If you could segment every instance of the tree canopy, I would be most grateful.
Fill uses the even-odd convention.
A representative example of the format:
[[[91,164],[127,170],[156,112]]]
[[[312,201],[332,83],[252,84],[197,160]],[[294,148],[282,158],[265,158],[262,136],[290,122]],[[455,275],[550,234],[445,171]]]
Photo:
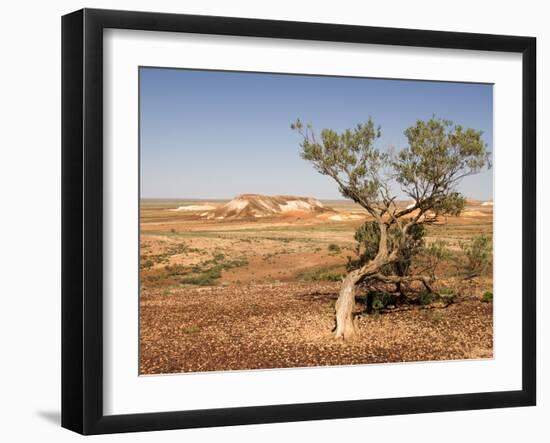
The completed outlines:
[[[304,125],[299,119],[290,126],[302,135],[301,156],[312,163],[321,174],[332,177],[336,182],[342,195],[359,204],[377,219],[386,215],[390,217],[390,222],[394,223],[400,218],[418,210],[418,222],[423,216],[426,221],[441,214],[456,215],[463,209],[465,200],[456,187],[464,177],[480,172],[484,167],[489,166],[490,154],[479,130],[456,125],[451,121],[433,117],[426,121],[420,120],[404,131],[409,145],[392,155],[377,148],[376,141],[381,137],[381,127],[376,125],[372,119],[339,133],[331,129],[323,129],[318,138],[309,125]],[[410,208],[398,210],[395,201],[397,197],[394,188],[396,184],[404,194],[415,202]]]

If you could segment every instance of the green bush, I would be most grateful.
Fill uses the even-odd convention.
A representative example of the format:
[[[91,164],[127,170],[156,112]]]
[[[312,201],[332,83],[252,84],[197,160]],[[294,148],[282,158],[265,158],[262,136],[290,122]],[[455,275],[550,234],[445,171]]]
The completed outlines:
[[[438,293],[439,295],[439,299],[444,302],[448,304],[452,303],[456,300],[456,295],[453,289],[449,288],[442,288]]]
[[[328,251],[331,253],[336,254],[340,252],[341,250],[340,246],[334,243],[332,243],[328,245]]]
[[[482,297],[482,301],[487,303],[493,301],[493,292],[491,291],[485,291]]]
[[[224,260],[225,259],[225,255],[222,253],[216,253],[215,255],[214,253],[213,260],[215,262],[220,262]]]
[[[149,259],[146,259],[143,263],[142,261],[141,268],[144,269],[150,269],[154,264],[153,260]]]
[[[184,275],[187,273],[187,270],[183,265],[179,264],[174,264],[176,265],[166,265],[164,269],[167,275],[171,276],[175,276]]]
[[[343,277],[343,273],[324,273],[319,276],[319,280],[323,281],[338,282],[342,281]]]
[[[184,329],[183,332],[187,334],[193,334],[198,333],[202,330],[201,329],[198,325],[193,325],[189,327]]]
[[[220,278],[222,269],[221,266],[216,266],[200,273],[186,275],[180,279],[180,283],[186,285],[184,284],[203,286],[207,286],[215,284],[216,280]]]
[[[344,278],[344,274],[340,272],[335,272],[328,269],[320,269],[318,270],[310,271],[303,273],[296,278],[300,281],[314,281],[312,282],[322,281],[339,282]]]
[[[475,236],[468,242],[458,242],[464,255],[464,261],[462,265],[465,271],[467,276],[476,276],[481,274],[492,264],[492,240],[489,236],[483,235]]]
[[[423,306],[429,305],[435,300],[436,296],[432,293],[428,291],[424,291],[420,293],[416,299],[417,303]]]
[[[449,250],[446,242],[442,240],[436,240],[427,245],[421,249],[420,253],[420,257],[427,274],[431,277],[435,278],[439,264],[450,258],[451,254]]]
[[[356,231],[354,237],[356,243],[356,258],[348,258],[347,270],[351,271],[359,268],[373,259],[377,255],[380,239],[380,228],[377,222],[369,221],[360,226]],[[406,240],[405,246],[400,249],[399,256],[396,262],[383,268],[382,273],[387,274],[394,273],[399,276],[403,276],[408,275],[412,260],[423,248],[426,231],[423,225],[419,224],[415,224],[410,227]],[[389,248],[401,241],[402,233],[396,226],[392,226],[388,231],[388,236]]]
[[[245,266],[249,263],[246,258],[240,258],[232,260],[223,261],[225,257],[223,254],[216,254],[213,260],[208,260],[198,265],[194,265],[189,269],[180,265],[176,265],[171,267],[167,266],[166,268],[169,274],[179,276],[179,282],[184,285],[190,285],[207,286],[216,284],[216,282],[222,275],[222,270],[232,269],[238,267]]]
[[[443,320],[444,316],[443,313],[437,310],[433,310],[431,309],[429,310],[428,311],[428,317],[427,317],[429,320],[437,323]]]
[[[377,314],[384,309],[389,305],[395,303],[395,296],[389,293],[381,291],[372,291],[367,294],[367,310],[369,310],[369,305],[371,311]]]

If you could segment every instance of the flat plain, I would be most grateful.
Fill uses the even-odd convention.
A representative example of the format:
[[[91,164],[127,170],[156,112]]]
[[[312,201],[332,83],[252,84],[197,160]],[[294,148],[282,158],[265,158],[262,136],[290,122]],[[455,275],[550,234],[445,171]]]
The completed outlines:
[[[399,362],[491,358],[493,354],[493,305],[483,296],[493,288],[491,267],[479,277],[465,279],[457,274],[451,261],[441,264],[435,286],[438,291],[453,294],[453,303],[418,302],[421,289],[412,285],[407,289],[413,302],[397,305],[389,304],[374,312],[367,312],[366,294],[359,291],[355,310],[359,334],[351,340],[335,340],[331,334],[334,323],[334,306],[349,257],[354,257],[356,244],[354,237],[355,229],[369,219],[364,210],[349,201],[322,201],[324,209],[313,213],[297,209],[275,214],[228,213],[228,200],[141,200],[140,211],[140,374],[150,374]],[[469,201],[460,217],[447,217],[428,227],[426,244],[442,239],[453,254],[460,256],[460,244],[480,234],[492,237],[493,209],[491,202]],[[392,287],[379,285],[378,290],[392,292]]]

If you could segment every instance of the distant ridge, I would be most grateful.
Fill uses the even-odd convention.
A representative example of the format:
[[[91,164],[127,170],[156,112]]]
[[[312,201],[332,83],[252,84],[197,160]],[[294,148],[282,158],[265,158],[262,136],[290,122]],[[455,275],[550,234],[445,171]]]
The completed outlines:
[[[327,213],[337,213],[332,208],[326,207],[318,200],[314,198],[308,197],[281,195],[271,196],[256,194],[243,194],[237,196],[229,202],[208,213],[206,218],[213,219],[252,219],[281,216],[315,216]]]

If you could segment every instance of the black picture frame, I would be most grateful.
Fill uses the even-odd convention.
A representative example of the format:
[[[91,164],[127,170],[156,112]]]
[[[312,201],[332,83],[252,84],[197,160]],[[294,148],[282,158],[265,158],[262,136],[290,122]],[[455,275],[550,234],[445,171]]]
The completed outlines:
[[[82,434],[96,434],[311,420],[525,406],[535,405],[536,399],[536,38],[525,37],[416,30],[192,15],[83,9],[64,16],[62,20],[62,426]],[[523,196],[522,219],[522,389],[515,391],[467,393],[463,394],[262,406],[121,415],[103,415],[103,308],[102,291],[103,243],[103,149],[102,145],[103,131],[103,30],[108,28],[326,41],[522,53],[523,76],[522,119]]]

